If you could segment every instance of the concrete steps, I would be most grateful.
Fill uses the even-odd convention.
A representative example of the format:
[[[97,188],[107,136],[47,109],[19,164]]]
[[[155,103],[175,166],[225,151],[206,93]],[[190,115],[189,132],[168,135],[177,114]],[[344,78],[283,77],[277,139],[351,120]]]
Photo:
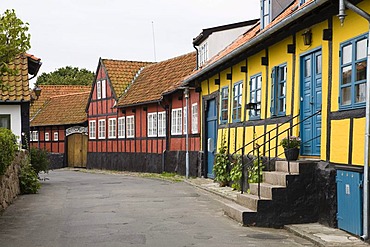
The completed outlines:
[[[270,183],[260,183],[260,196],[264,198],[271,199],[272,201],[273,197],[273,191],[280,189],[284,189],[286,188],[285,186],[269,184]],[[254,195],[258,195],[258,183],[253,183],[249,185],[250,187],[250,194]]]
[[[234,202],[223,203],[223,208],[224,214],[242,224],[243,225],[252,225],[254,221],[255,215],[257,211],[252,210]]]

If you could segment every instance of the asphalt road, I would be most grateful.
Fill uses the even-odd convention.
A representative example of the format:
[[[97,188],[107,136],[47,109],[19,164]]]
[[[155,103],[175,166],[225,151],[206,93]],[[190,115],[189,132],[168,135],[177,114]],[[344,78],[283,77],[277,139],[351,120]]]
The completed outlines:
[[[313,246],[312,244],[281,229],[272,229],[248,227],[242,227],[235,222],[223,215],[220,205],[216,197],[199,190],[183,182],[175,183],[154,179],[143,178],[121,175],[99,174],[62,170],[50,171],[48,176],[49,180],[42,182],[42,187],[38,194],[20,196],[0,217],[0,247],[34,247],[38,246],[53,247],[72,247],[130,246],[171,247],[200,246],[204,247],[233,246]]]

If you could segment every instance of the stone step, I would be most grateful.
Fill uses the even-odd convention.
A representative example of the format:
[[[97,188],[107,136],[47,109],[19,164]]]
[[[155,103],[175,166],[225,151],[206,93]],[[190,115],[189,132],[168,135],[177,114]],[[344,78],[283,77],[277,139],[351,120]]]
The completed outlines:
[[[268,184],[269,183],[260,183],[260,193],[261,197],[271,199],[273,199],[273,191],[276,190],[280,189],[284,189],[286,188],[285,186]],[[249,183],[250,189],[250,194],[254,195],[258,195],[258,183],[251,183],[250,185]]]
[[[237,197],[237,203],[254,211],[257,211],[260,206],[264,206],[264,203],[272,201],[271,200],[271,199],[260,197],[260,198],[256,195],[245,193],[243,194],[238,194]]]
[[[275,171],[284,172],[288,173],[288,162],[286,161],[276,161],[275,164]],[[290,172],[293,173],[299,173],[300,171],[300,163],[296,161],[290,161],[289,164],[290,168]]]
[[[271,172],[263,172],[263,179],[264,183],[268,183],[269,184],[282,186],[286,187],[287,185],[287,176],[292,175],[300,175],[296,173],[287,174],[289,173],[283,172],[273,171]]]
[[[221,206],[223,207],[224,214],[240,223],[240,224],[244,225],[248,225],[253,223],[253,215],[257,213],[254,211],[248,208],[242,206],[234,202],[227,202],[229,203],[225,203]]]

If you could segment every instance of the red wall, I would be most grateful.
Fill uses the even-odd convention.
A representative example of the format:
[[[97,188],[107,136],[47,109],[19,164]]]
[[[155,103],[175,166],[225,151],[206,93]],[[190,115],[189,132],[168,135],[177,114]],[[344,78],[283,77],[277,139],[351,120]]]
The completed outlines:
[[[29,146],[38,148],[45,149],[49,152],[54,153],[64,153],[65,151],[65,131],[66,127],[64,126],[49,126],[45,127],[31,127],[31,131],[38,131],[39,135],[38,141],[31,141]],[[49,141],[45,141],[45,132],[49,132]],[[58,132],[58,141],[54,141],[54,132]]]

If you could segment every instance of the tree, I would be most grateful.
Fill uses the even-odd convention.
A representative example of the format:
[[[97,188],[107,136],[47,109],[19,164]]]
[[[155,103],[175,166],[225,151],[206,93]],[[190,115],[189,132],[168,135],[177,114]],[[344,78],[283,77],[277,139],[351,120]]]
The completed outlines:
[[[13,61],[20,54],[25,52],[30,49],[30,34],[27,33],[29,24],[24,22],[17,17],[14,10],[7,10],[2,14],[0,16],[0,85],[1,83],[1,77],[6,74],[14,74],[18,72],[16,70],[9,67],[9,63]]]
[[[55,72],[46,73],[42,73],[38,78],[36,82],[36,85],[91,85],[93,80],[94,80],[94,73],[85,69],[80,69],[76,67],[66,66],[67,67],[60,68],[54,71]]]

